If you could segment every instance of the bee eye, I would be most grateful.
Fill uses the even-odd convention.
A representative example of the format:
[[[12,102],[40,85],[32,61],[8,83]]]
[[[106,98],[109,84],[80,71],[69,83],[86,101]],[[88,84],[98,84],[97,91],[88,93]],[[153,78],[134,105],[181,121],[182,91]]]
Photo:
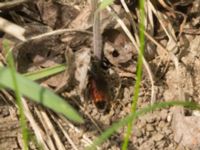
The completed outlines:
[[[109,61],[105,58],[101,61],[101,67],[105,70],[109,69],[110,65]]]
[[[101,65],[102,68],[106,70],[110,67],[108,65],[106,62],[102,62]]]

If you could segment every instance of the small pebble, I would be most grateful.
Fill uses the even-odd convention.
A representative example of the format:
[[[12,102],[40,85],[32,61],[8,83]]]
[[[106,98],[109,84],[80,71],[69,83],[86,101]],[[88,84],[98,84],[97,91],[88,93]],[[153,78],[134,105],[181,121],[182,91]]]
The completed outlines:
[[[112,108],[109,113],[110,116],[114,116],[115,114],[115,112]]]
[[[143,136],[143,134],[141,130],[142,129],[138,129],[134,131],[136,132],[134,133],[138,138]]]
[[[163,109],[160,113],[161,118],[164,122],[166,120],[168,115],[168,111],[165,109]]]
[[[168,114],[167,118],[167,122],[171,122],[172,120],[172,114]]]
[[[137,142],[138,142],[140,146],[144,141],[144,139],[142,138],[138,138]]]
[[[157,120],[156,119],[153,115],[149,117],[148,117],[146,121],[149,123],[153,123]]]
[[[146,121],[143,119],[142,118],[138,124],[139,129],[140,128],[144,128],[145,124],[146,126]]]
[[[115,113],[116,115],[120,113],[121,111],[119,107],[117,107],[115,111]]]
[[[146,137],[148,136],[144,136],[143,139],[143,141],[148,141],[150,139]]]
[[[155,141],[159,141],[163,139],[164,137],[164,135],[160,133],[158,133],[151,138]]]
[[[147,124],[146,126],[146,130],[150,132],[155,130],[153,126],[151,124]]]
[[[172,132],[172,130],[168,129],[164,130],[164,131],[166,135],[170,135]]]
[[[168,147],[169,150],[172,149],[173,149],[174,146],[172,142]]]
[[[155,142],[153,140],[149,140],[143,144],[142,145],[141,150],[144,150],[153,149],[155,145]]]
[[[158,142],[157,141],[156,145],[158,149],[163,149],[165,146],[165,142],[166,141],[162,140]]]
[[[104,124],[105,125],[109,125],[111,122],[110,118],[107,116],[101,116],[100,119],[101,117],[100,121],[101,119]]]
[[[163,120],[159,122],[159,127],[162,128],[166,125],[166,124]]]
[[[146,135],[144,135],[148,138],[151,137],[151,132],[146,132]]]

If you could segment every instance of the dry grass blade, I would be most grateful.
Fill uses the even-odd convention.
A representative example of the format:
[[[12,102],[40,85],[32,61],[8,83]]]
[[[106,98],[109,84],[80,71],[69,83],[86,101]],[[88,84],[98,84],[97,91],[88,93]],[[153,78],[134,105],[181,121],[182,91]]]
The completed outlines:
[[[2,97],[2,101],[3,99],[5,103],[9,105],[10,104],[17,106],[16,105],[16,104],[13,98],[8,91],[4,90],[1,90]]]
[[[39,145],[40,143],[45,150],[49,150],[56,149],[56,147],[62,150],[62,149],[64,150],[65,149],[62,143],[56,134],[58,134],[57,133],[51,124],[51,123],[45,112],[42,112],[41,117],[45,118],[44,119],[40,119],[40,122],[44,122],[42,123],[47,129],[48,127],[49,132],[52,133],[57,145],[55,147],[54,148],[53,141],[50,141],[48,142],[44,139],[51,139],[51,137],[47,138],[46,136],[51,136],[51,134],[45,134],[42,129],[38,126],[38,124],[32,114],[25,99],[23,98],[22,97],[23,106],[25,109],[25,113],[26,117],[29,121],[31,126],[32,127],[35,134],[39,143]],[[75,150],[78,150],[71,139],[70,138],[60,123],[59,121],[58,124],[60,128],[68,140],[69,142]],[[55,121],[55,122],[57,121],[52,115],[52,117]],[[40,113],[39,110],[38,113]],[[36,107],[35,109],[37,109]]]
[[[22,97],[22,102],[24,109],[26,117],[30,123],[31,126],[35,134],[35,136],[36,136],[39,143],[40,144],[41,144],[44,149],[47,150],[49,149],[44,139],[45,139],[45,138],[44,134],[45,135],[41,128],[39,127],[31,112],[25,99],[23,98]]]
[[[0,9],[8,9],[8,8],[17,6],[21,4],[29,1],[30,0],[12,0],[14,1],[1,2],[0,5]]]
[[[55,146],[54,142],[51,137],[51,131],[49,131],[47,124],[49,122],[45,122],[42,114],[40,109],[36,107],[34,109],[38,117],[40,122],[41,122],[42,125],[44,130],[45,130],[45,134],[44,135],[45,141],[48,146],[50,150],[56,150],[56,144]]]
[[[61,125],[59,122],[58,124],[63,133],[67,139],[68,141],[71,145],[74,150],[78,150],[77,146],[76,146],[68,134]]]
[[[78,128],[75,126],[65,118],[62,116],[58,116],[61,118],[57,121],[59,121],[59,124],[63,124],[64,123],[66,125],[72,130],[76,133],[78,134],[82,134],[82,132],[85,132],[79,128]],[[89,139],[87,134],[83,134],[82,137],[81,141],[84,145],[86,147],[92,144],[92,142],[90,138]],[[99,150],[101,148],[97,147],[95,147]],[[73,148],[75,148],[74,145]],[[65,134],[64,131],[63,133]],[[69,140],[67,137],[66,138]],[[74,143],[69,143],[72,144]]]
[[[1,17],[0,18],[0,30],[4,31],[4,32],[9,34],[18,39],[21,41],[26,42],[32,40],[34,40],[47,37],[50,36],[62,34],[66,32],[81,32],[83,33],[92,35],[93,34],[89,31],[86,30],[91,27],[90,25],[87,27],[83,29],[60,29],[52,31],[35,36],[28,39],[24,36],[25,30],[25,29],[13,23],[12,23]]]
[[[92,35],[92,32],[86,30],[92,26],[89,26],[84,29],[72,29],[74,28],[70,29],[60,29],[52,31],[42,34],[32,37],[29,39],[27,40],[33,40],[43,38],[50,36],[62,34],[66,32],[80,32],[85,33],[91,35]]]
[[[75,144],[72,139],[71,139],[69,135],[62,125],[60,121],[59,122],[60,118],[58,121],[58,118],[55,118],[54,115],[51,115],[52,118],[56,123],[59,127],[62,132],[68,141],[71,145],[74,150],[78,150],[77,146]]]
[[[43,126],[46,132],[46,135],[48,135],[49,143],[51,144],[51,148],[54,149],[54,148],[56,149],[58,148],[60,150],[65,150],[65,148],[60,139],[57,132],[56,131],[52,123],[49,118],[49,117],[45,111],[43,110],[39,110],[38,113],[39,114],[41,119],[40,118],[40,122],[44,125]]]
[[[94,54],[99,60],[101,59],[102,47],[102,38],[101,34],[100,21],[100,11],[96,8],[98,8],[98,0],[92,0],[91,2],[92,8],[92,12],[94,16],[93,19],[93,50]]]
[[[0,30],[4,31],[4,32],[9,34],[13,36],[21,41],[25,41],[27,39],[24,37],[25,29],[13,23],[12,23],[9,21],[1,17],[0,18]]]
[[[60,150],[65,150],[65,148],[61,140],[58,135],[58,134],[55,129],[54,126],[50,120],[49,114],[46,114],[48,113],[42,110],[41,112],[44,119],[44,122],[46,122],[47,126],[46,126],[49,130],[52,135],[52,136],[54,140],[53,140],[56,145],[56,148]]]

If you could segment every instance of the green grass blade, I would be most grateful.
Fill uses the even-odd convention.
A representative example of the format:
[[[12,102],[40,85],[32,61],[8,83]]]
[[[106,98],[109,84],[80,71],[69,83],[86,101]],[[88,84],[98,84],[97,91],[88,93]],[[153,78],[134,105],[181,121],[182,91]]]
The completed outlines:
[[[145,6],[144,0],[140,0],[139,2],[140,6],[140,22],[139,26],[140,30],[139,34],[140,46],[140,51],[138,57],[137,68],[138,66],[137,73],[137,78],[134,89],[134,94],[132,103],[131,108],[131,112],[134,113],[136,112],[138,98],[139,96],[140,86],[142,78],[142,63],[143,65],[142,59],[144,52],[145,45],[145,41],[144,32],[141,32],[145,30],[144,23],[145,16],[144,11],[144,4]],[[125,134],[124,141],[122,146],[122,150],[127,150],[129,138],[130,137],[133,126],[133,120],[130,120],[130,122],[128,124],[126,135]]]
[[[66,70],[67,66],[66,68],[66,64],[62,64],[58,65],[51,67],[43,69],[28,73],[24,74],[24,76],[31,80],[37,80],[53,75],[61,72],[65,70]]]
[[[22,135],[23,147],[24,150],[28,150],[28,129],[26,120],[23,107],[21,99],[21,96],[22,98],[21,93],[19,87],[19,83],[18,81],[17,83],[16,72],[13,56],[12,57],[12,52],[10,46],[9,41],[5,40],[3,42],[3,48],[4,48],[7,55],[6,59],[9,67],[10,67],[10,70],[11,78],[13,82],[13,89],[15,92],[16,99],[19,112],[19,118],[22,131]]]
[[[87,150],[91,150],[95,149],[95,147],[100,145],[112,135],[122,127],[128,124],[129,122],[134,120],[138,118],[138,117],[150,112],[154,111],[158,109],[165,108],[173,106],[182,106],[191,109],[196,109],[200,110],[200,105],[197,103],[192,102],[176,101],[172,101],[168,102],[164,102],[156,103],[152,105],[147,106],[147,107],[142,108],[138,111],[129,115],[126,117],[120,120],[119,122],[115,123],[98,137],[98,138],[94,140],[93,144],[89,147],[88,146]]]
[[[40,103],[49,108],[50,108],[55,111],[63,114],[71,120],[81,123],[83,122],[83,120],[73,108],[64,100],[55,94],[51,91],[47,89],[40,86],[34,82],[30,80],[27,79],[21,75],[17,73],[16,76],[19,88],[22,94],[27,97],[36,102]],[[9,69],[7,68],[0,67],[0,84],[3,85],[3,86],[11,89],[14,90],[13,80]]]

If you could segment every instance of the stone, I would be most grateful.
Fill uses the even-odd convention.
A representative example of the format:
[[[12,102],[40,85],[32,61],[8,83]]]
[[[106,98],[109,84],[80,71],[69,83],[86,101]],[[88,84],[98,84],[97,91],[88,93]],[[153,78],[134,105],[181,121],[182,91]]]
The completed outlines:
[[[162,140],[156,143],[157,149],[163,149],[165,146],[165,141]]]
[[[149,123],[153,123],[157,120],[156,119],[153,115],[150,115],[147,119],[146,121]]]
[[[171,134],[172,132],[173,131],[169,129],[165,129],[167,130],[164,130],[164,132],[167,136]]]
[[[167,120],[168,112],[166,109],[163,109],[160,113],[161,118],[163,121]]]
[[[144,139],[142,138],[138,138],[138,142],[140,146],[144,141]]]
[[[151,124],[147,124],[146,126],[146,130],[150,132],[155,130],[153,126]]]
[[[164,137],[164,135],[160,133],[158,133],[151,138],[155,141],[159,141],[163,139]]]
[[[139,150],[145,150],[154,149],[155,144],[153,140],[150,140],[144,143],[140,146]]]
[[[141,130],[142,129],[137,129],[136,131],[135,129],[135,134],[138,138],[143,136],[143,134]]]
[[[146,135],[144,135],[148,138],[151,137],[151,132],[146,132]]]
[[[165,127],[166,123],[162,120],[163,121],[160,121],[158,126],[161,128]]]
[[[167,122],[171,122],[172,120],[172,114],[168,114],[167,118]]]

